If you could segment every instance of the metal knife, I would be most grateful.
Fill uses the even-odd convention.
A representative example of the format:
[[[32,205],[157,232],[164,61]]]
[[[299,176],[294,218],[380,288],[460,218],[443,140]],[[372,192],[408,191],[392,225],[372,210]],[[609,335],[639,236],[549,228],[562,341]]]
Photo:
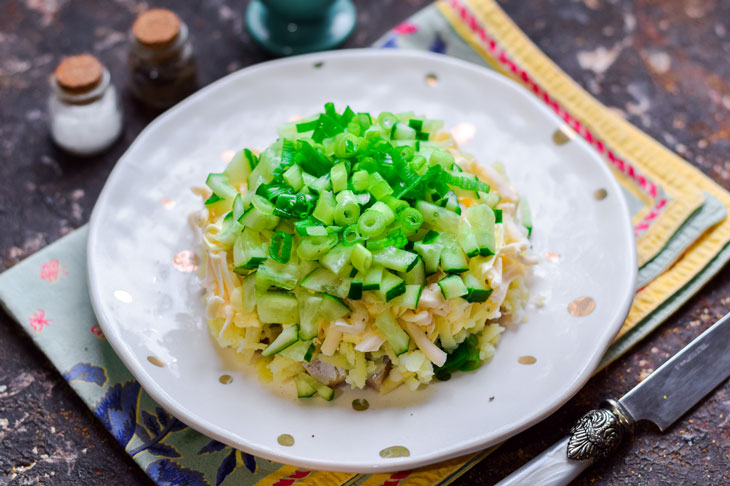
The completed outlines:
[[[495,486],[556,486],[567,485],[596,460],[611,454],[624,436],[631,433],[635,423],[644,420],[654,423],[661,431],[665,430],[730,375],[730,312],[704,332],[619,400],[607,400],[600,409],[592,410],[583,416],[570,430],[568,436],[501,481]]]

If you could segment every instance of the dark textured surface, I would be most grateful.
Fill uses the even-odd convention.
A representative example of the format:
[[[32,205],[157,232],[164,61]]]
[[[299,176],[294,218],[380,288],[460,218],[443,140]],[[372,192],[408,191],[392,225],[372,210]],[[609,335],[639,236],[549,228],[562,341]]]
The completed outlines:
[[[527,2],[512,0],[501,3],[523,30],[564,69],[594,95],[672,149],[686,157],[726,188],[730,188],[730,3],[720,0],[652,1],[604,0]],[[124,95],[127,124],[122,138],[105,156],[84,160],[68,157],[56,150],[47,138],[45,104],[47,77],[62,55],[92,50],[109,67],[118,86],[124,85],[126,32],[135,13],[146,7],[142,1],[4,0],[0,3],[0,269],[6,268],[87,221],[94,202],[115,160],[155,114],[142,109]],[[0,311],[0,483],[69,485],[150,483],[14,322]],[[456,485],[492,484],[562,436],[574,420],[605,397],[621,395],[730,308],[730,271],[725,270],[671,319],[625,357],[595,377],[577,396],[544,422],[509,441],[491,457],[456,481]],[[708,485],[730,484],[730,384],[726,383],[663,435],[647,426],[623,445],[618,455],[586,472],[575,484]],[[234,70],[265,59],[241,28],[242,1],[207,0],[199,2],[163,1],[153,4],[172,7],[190,24],[197,48],[204,85]],[[357,2],[360,22],[348,46],[365,46],[427,1],[363,0]]]

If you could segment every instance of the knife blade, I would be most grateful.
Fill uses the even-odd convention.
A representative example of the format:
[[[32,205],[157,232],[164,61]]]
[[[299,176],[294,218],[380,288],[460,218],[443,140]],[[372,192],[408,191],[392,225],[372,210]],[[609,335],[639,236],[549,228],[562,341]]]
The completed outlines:
[[[597,459],[609,455],[625,435],[632,432],[634,424],[639,421],[649,421],[664,431],[730,375],[730,313],[728,313],[662,365],[643,381],[617,401],[607,399],[604,408],[587,412],[570,430],[570,435],[548,449],[500,482],[496,486],[520,486],[524,485],[561,486],[568,484]]]
[[[633,422],[644,420],[652,422],[664,431],[694,405],[730,375],[730,313],[704,332],[681,351],[658,368],[646,379],[626,394],[618,401]]]

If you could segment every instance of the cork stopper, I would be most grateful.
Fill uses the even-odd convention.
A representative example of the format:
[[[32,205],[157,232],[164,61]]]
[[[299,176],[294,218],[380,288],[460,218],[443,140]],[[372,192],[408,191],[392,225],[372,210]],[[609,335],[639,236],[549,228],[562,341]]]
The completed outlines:
[[[149,10],[140,14],[135,21],[132,27],[132,33],[137,41],[146,46],[153,48],[163,48],[169,46],[177,37],[180,31],[181,21],[175,13],[169,10],[157,8]]]
[[[63,88],[69,91],[78,92],[83,92],[92,89],[98,85],[102,78],[104,69],[102,65],[93,55],[87,54],[81,54],[64,58],[55,70],[54,76],[57,83]]]

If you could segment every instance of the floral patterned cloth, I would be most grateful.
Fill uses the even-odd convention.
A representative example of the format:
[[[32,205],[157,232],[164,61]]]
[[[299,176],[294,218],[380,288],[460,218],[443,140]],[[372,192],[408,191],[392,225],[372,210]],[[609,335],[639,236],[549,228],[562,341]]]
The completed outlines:
[[[388,474],[366,475],[304,470],[254,457],[197,433],[157,405],[143,390],[106,342],[95,318],[88,294],[86,275],[86,228],[79,229],[0,275],[0,304],[17,320],[114,437],[158,485],[265,485],[269,486],[316,485],[381,486],[447,484],[490,453],[491,449],[422,469]],[[641,287],[624,331],[603,361],[608,363],[666,319],[730,259],[730,226],[725,218],[730,196],[679,159],[659,160],[684,174],[695,192],[695,205],[672,192],[671,184],[639,159],[622,160],[613,155],[610,139],[601,140],[601,126],[596,120],[581,118],[582,106],[573,102],[585,94],[578,87],[554,88],[538,75],[553,65],[529,43],[492,0],[443,0],[423,10],[385,35],[375,46],[383,48],[402,48],[428,50],[480,64],[514,78],[538,95],[561,115],[571,129],[591,142],[615,170],[633,209],[638,242],[650,257],[640,270]],[[621,122],[602,114],[609,124]],[[678,215],[673,227],[670,213]]]

